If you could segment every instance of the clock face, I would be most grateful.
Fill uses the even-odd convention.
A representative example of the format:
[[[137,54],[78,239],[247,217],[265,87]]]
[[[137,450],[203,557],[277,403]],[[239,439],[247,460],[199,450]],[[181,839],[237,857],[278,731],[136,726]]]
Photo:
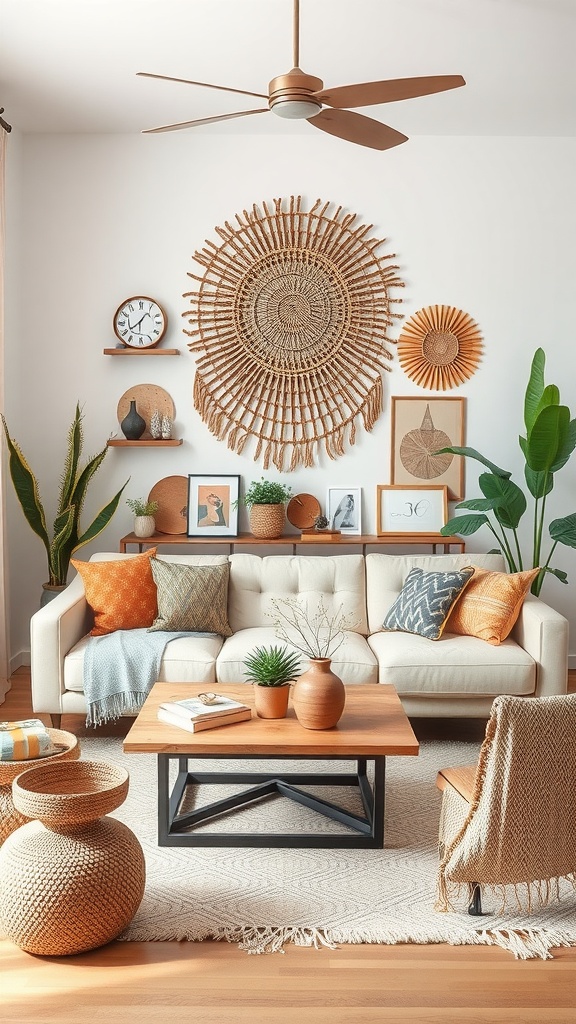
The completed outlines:
[[[167,317],[163,309],[157,302],[150,298],[142,296],[136,296],[124,301],[115,313],[113,322],[114,330],[117,336],[126,346],[134,348],[149,348],[154,346],[162,339],[167,327]]]

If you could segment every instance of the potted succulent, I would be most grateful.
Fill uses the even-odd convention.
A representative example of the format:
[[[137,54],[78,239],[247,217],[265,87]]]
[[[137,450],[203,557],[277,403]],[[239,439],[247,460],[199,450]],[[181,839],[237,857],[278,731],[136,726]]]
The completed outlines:
[[[142,499],[127,499],[126,503],[135,515],[133,533],[140,538],[146,538],[151,536],[155,533],[156,525],[154,516],[158,509],[158,502]]]
[[[17,442],[10,437],[6,420],[2,415],[2,422],[9,452],[9,468],[12,481],[26,520],[44,544],[47,556],[49,579],[43,586],[42,605],[66,586],[71,556],[82,546],[94,540],[107,526],[116,510],[122,493],[128,482],[117,493],[98,513],[89,526],[83,531],[80,526],[80,518],[89,484],[107,454],[107,446],[99,453],[90,459],[82,469],[79,465],[83,447],[82,416],[78,402],[75,415],[68,433],[66,458],[61,480],[57,509],[50,537],[47,529],[45,512],[39,493],[38,482]]]
[[[259,717],[270,719],[282,718],[286,716],[289,696],[289,683],[296,678],[300,670],[300,659],[298,654],[281,647],[258,647],[248,654],[244,662],[246,679],[255,685],[255,707]]]
[[[248,506],[250,511],[249,515],[250,529],[255,538],[272,539],[282,536],[285,520],[285,504],[291,497],[291,487],[278,482],[267,481],[262,477],[260,481],[253,481],[244,495],[237,502]]]

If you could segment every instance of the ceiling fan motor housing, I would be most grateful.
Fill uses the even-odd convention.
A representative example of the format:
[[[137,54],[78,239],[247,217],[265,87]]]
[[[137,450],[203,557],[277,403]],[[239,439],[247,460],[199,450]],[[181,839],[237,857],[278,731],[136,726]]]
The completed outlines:
[[[322,80],[304,73],[298,68],[294,68],[289,73],[272,79],[269,85],[269,108],[278,116],[290,119],[308,119],[321,111],[323,105],[313,94],[322,90],[323,86]]]

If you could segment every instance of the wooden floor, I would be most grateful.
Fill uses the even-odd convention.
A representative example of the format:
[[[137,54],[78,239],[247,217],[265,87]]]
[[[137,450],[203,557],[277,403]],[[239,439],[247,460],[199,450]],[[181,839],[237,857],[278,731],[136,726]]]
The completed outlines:
[[[319,1024],[417,1024],[573,1024],[576,1020],[576,949],[558,949],[552,961],[516,961],[509,953],[493,948],[437,945],[343,946],[335,951],[287,947],[284,954],[250,956],[228,943],[114,943],[90,953],[66,958],[43,958],[25,954],[8,942],[0,942],[0,1021],[4,1024],[152,1024],[167,1019],[172,1024],[300,1024],[305,1020]],[[22,669],[12,677],[12,688],[0,710],[2,719],[27,717],[31,713],[28,670]],[[483,735],[483,726],[474,723],[413,721],[419,738]],[[81,716],[65,716],[61,726],[81,736],[85,731]],[[571,672],[570,689],[576,692],[576,672]],[[123,722],[106,732],[123,730]]]

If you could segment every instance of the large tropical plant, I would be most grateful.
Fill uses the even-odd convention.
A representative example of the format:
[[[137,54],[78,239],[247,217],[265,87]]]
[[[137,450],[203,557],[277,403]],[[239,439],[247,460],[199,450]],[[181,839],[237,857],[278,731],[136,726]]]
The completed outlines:
[[[524,474],[526,485],[533,501],[532,544],[531,568],[541,567],[532,585],[532,592],[538,596],[547,573],[553,574],[563,583],[567,583],[567,573],[549,564],[559,543],[576,549],[576,512],[548,523],[548,533],[552,543],[547,555],[543,554],[544,534],[546,519],[546,500],[554,486],[554,476],[568,461],[576,445],[576,420],[571,418],[569,407],[560,404],[559,388],[555,385],[545,385],[545,353],[540,347],[534,354],[524,402],[524,416],[525,434],[519,436],[519,444],[525,460]],[[456,507],[469,510],[470,514],[453,517],[440,532],[445,535],[472,535],[483,526],[487,526],[495,536],[506,559],[509,571],[516,572],[528,567],[523,560],[518,531],[519,523],[529,507],[525,492],[511,479],[512,474],[494,464],[473,448],[463,447],[446,447],[435,453],[448,452],[476,460],[490,471],[481,474],[478,481],[483,497],[460,502]]]
[[[83,531],[80,526],[80,518],[89,484],[105,458],[107,447],[90,459],[82,469],[80,465],[83,447],[82,414],[78,403],[74,419],[69,429],[65,464],[61,480],[57,509],[51,537],[47,529],[45,512],[40,496],[37,480],[19,445],[10,435],[4,415],[2,420],[9,453],[9,466],[11,478],[24,515],[31,528],[40,538],[44,544],[48,558],[49,583],[52,587],[66,585],[71,556],[78,549],[96,538],[109,523],[117,507],[127,481],[116,495],[98,513],[90,525]]]

